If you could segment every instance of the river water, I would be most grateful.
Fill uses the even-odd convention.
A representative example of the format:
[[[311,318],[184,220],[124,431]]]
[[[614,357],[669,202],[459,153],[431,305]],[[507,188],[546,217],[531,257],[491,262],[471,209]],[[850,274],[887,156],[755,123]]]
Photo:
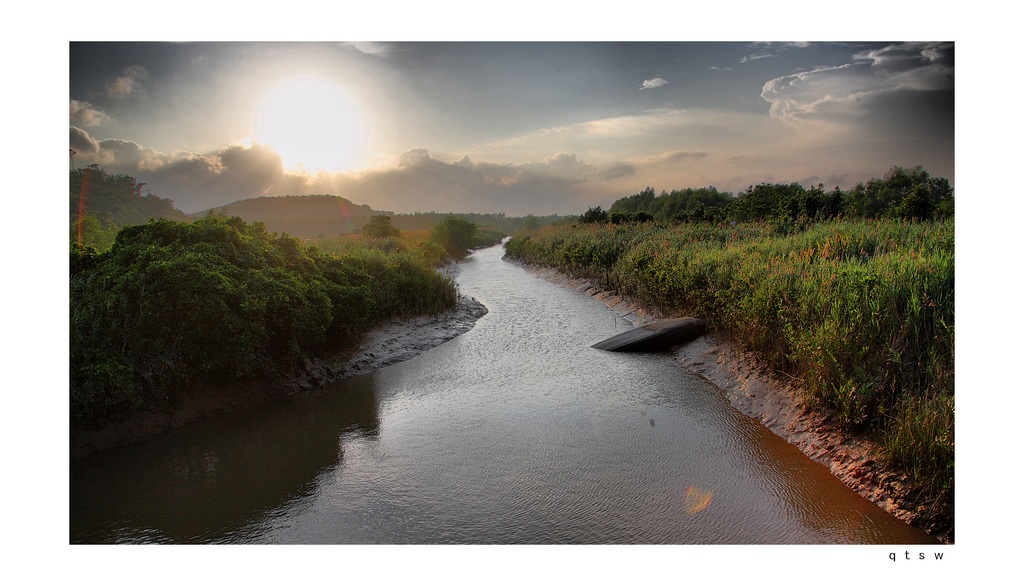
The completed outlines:
[[[138,446],[109,450],[71,463],[70,536],[71,543],[176,543],[657,544],[938,543],[862,498],[796,449],[729,405],[719,389],[679,367],[669,354],[619,354],[590,349],[590,345],[630,327],[617,313],[584,294],[550,284],[503,260],[501,246],[477,252],[466,260],[457,279],[462,293],[476,298],[490,310],[472,330],[413,359],[288,400],[179,428]]]

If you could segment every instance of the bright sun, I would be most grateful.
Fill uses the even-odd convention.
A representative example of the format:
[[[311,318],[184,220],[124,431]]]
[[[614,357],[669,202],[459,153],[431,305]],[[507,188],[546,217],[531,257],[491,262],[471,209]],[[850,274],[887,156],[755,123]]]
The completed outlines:
[[[303,76],[287,80],[270,89],[261,98],[254,121],[254,135],[257,142],[271,146],[279,153],[286,169],[304,169],[310,172],[344,170],[356,162],[365,146],[367,127],[366,116],[344,88],[323,78],[312,76]]]

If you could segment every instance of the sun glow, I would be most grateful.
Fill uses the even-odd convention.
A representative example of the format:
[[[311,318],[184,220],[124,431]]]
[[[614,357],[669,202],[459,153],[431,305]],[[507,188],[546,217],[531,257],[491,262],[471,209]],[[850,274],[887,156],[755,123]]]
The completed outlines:
[[[286,169],[293,170],[303,169],[309,172],[346,170],[356,164],[364,151],[368,130],[366,115],[344,88],[321,77],[304,76],[286,80],[267,91],[260,100],[254,120],[254,135],[257,142],[268,145],[278,152]]]

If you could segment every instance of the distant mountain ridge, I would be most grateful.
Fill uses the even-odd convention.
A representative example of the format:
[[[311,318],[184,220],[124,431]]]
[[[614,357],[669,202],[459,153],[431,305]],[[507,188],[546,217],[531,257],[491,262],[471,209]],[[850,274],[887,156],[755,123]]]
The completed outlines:
[[[410,214],[396,214],[390,211],[375,210],[368,205],[357,205],[343,197],[331,195],[288,195],[284,196],[264,196],[242,200],[188,215],[193,221],[212,213],[229,216],[237,216],[248,222],[262,222],[270,232],[286,233],[297,238],[310,238],[360,232],[375,214],[392,216],[392,226],[401,230],[430,230],[447,216],[455,215],[473,222],[482,228],[490,228],[508,234],[525,227],[534,227],[546,225],[575,216],[543,216],[509,217],[502,213],[483,214],[477,213],[451,213],[421,212]]]
[[[194,221],[210,214],[241,218],[249,223],[260,222],[271,232],[286,234],[299,238],[309,238],[357,233],[376,215],[389,215],[392,219],[392,226],[404,231],[429,230],[449,216],[458,216],[473,222],[482,228],[510,234],[519,229],[537,227],[570,220],[576,216],[538,216],[510,217],[502,213],[462,213],[420,212],[409,214],[396,214],[390,211],[376,210],[366,204],[356,204],[341,196],[318,194],[253,197],[189,214],[176,208],[173,201],[149,194],[145,184],[128,175],[108,173],[94,164],[87,168],[71,170],[70,203],[72,239],[102,250],[109,248],[121,226],[142,224],[158,218],[187,222]]]
[[[360,230],[372,216],[389,212],[377,211],[367,205],[357,205],[343,197],[331,195],[316,194],[308,195],[264,196],[242,200],[188,215],[192,220],[213,214],[239,217],[248,222],[262,222],[269,231],[286,233],[298,237],[308,237],[323,235],[345,234]]]
[[[247,221],[290,220],[320,218],[340,218],[358,216],[370,216],[381,213],[366,205],[357,205],[341,196],[312,194],[306,195],[265,196],[241,200],[229,204],[190,214],[191,218],[198,219],[212,212],[218,214],[241,217]]]

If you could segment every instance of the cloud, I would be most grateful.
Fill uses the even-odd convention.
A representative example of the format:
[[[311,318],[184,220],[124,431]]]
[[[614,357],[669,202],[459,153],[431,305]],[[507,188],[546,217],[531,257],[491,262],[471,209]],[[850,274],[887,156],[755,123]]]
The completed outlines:
[[[538,163],[529,163],[520,167],[541,176],[557,178],[568,181],[584,181],[596,175],[597,170],[594,166],[583,162],[574,154],[562,152],[547,158]]]
[[[398,167],[375,170],[354,175],[335,177],[336,194],[347,196],[358,193],[362,195],[361,203],[367,203],[375,208],[401,212],[420,211],[466,211],[520,213],[554,213],[563,208],[565,198],[578,196],[577,188],[597,176],[597,169],[570,153],[560,153],[542,160],[517,165],[485,162],[473,162],[467,155],[452,163],[435,160],[425,149],[416,148],[401,154]]]
[[[934,43],[910,42],[890,45],[882,48],[856,54],[853,59],[870,60],[874,66],[878,66],[888,69],[904,69],[913,68],[923,63],[932,63],[948,60],[950,67],[952,63],[953,43]]]
[[[427,149],[421,148],[414,148],[402,153],[399,157],[398,163],[400,167],[406,167],[415,166],[431,160]]]
[[[655,78],[644,81],[640,89],[640,90],[657,88],[669,84],[665,79],[659,77],[655,77]]]
[[[743,64],[754,61],[762,59],[774,57],[774,55],[767,53],[762,53],[760,54],[753,54],[745,56],[740,59],[739,63]]]
[[[801,181],[819,178],[830,186],[833,177],[844,190],[856,182],[883,175],[892,165],[923,165],[934,175],[952,177],[952,138],[953,46],[940,44],[910,43],[886,46],[852,56],[848,63],[785,75],[764,82],[760,95],[769,105],[760,112],[689,108],[664,108],[537,129],[456,152],[411,148],[388,166],[349,174],[286,172],[277,153],[265,145],[235,146],[203,152],[159,152],[128,140],[93,140],[84,119],[93,107],[82,101],[71,106],[83,120],[71,127],[71,146],[76,150],[75,165],[100,164],[110,171],[132,174],[185,211],[194,212],[261,195],[331,193],[378,209],[398,212],[435,211],[504,212],[510,214],[579,213],[594,205],[607,205],[648,185],[667,190],[710,185],[733,193],[763,181]],[[641,89],[653,89],[669,82],[659,77],[646,80]]]
[[[867,118],[884,119],[896,114],[917,115],[912,112],[893,111],[893,106],[905,111],[916,98],[913,94],[923,92],[944,93],[951,96],[953,91],[953,45],[937,43],[903,43],[854,55],[852,63],[818,68],[811,71],[800,72],[770,80],[763,85],[761,96],[771,104],[770,113],[773,118],[789,122],[841,122],[850,123]],[[907,107],[901,108],[900,103],[906,103]],[[952,111],[948,121],[952,122]]]
[[[69,145],[79,153],[87,155],[98,153],[100,149],[99,142],[94,139],[85,131],[72,125],[70,131]]]
[[[266,195],[295,195],[317,193],[331,193],[377,209],[400,212],[437,211],[503,212],[513,214],[564,213],[567,201],[571,209],[587,209],[585,203],[573,204],[582,194],[583,187],[601,176],[596,168],[570,153],[558,153],[540,161],[516,165],[472,161],[468,156],[449,162],[434,159],[425,148],[413,148],[399,156],[397,166],[356,173],[322,173],[315,175],[285,171],[279,154],[265,145],[234,145],[209,153],[184,152],[162,153],[127,140],[111,139],[97,141],[80,128],[71,127],[71,146],[76,149],[76,167],[96,163],[108,171],[127,173],[147,183],[156,195],[175,201],[178,208],[190,213],[221,206],[238,200]]]
[[[97,109],[91,104],[87,102],[72,99],[70,102],[70,118],[71,122],[81,124],[88,127],[99,127],[112,121],[111,117],[105,113]]]
[[[154,150],[145,148],[133,141],[118,139],[104,139],[99,142],[99,151],[96,157],[96,162],[102,164],[116,164],[120,161],[131,161],[133,166],[140,168],[145,167],[148,162],[159,158],[159,154]]]
[[[379,57],[388,57],[390,50],[387,44],[378,42],[352,42],[348,43],[343,43],[343,46],[348,46],[364,54]]]
[[[120,101],[135,97],[144,97],[146,94],[143,83],[149,79],[148,71],[143,67],[139,65],[135,65],[125,69],[122,75],[110,81],[108,81],[105,88],[107,97],[111,99]]]
[[[656,158],[666,163],[674,164],[688,162],[697,162],[707,159],[709,155],[705,152],[681,151],[671,151],[664,153],[662,153]]]
[[[610,180],[633,176],[637,173],[637,169],[635,165],[626,163],[618,163],[607,168],[599,173],[598,178],[602,180]]]
[[[763,46],[775,52],[764,51],[757,53],[753,53],[740,58],[739,63],[744,64],[763,59],[769,58],[773,58],[790,49],[803,49],[811,46],[810,42],[756,42],[752,45],[759,46]]]

